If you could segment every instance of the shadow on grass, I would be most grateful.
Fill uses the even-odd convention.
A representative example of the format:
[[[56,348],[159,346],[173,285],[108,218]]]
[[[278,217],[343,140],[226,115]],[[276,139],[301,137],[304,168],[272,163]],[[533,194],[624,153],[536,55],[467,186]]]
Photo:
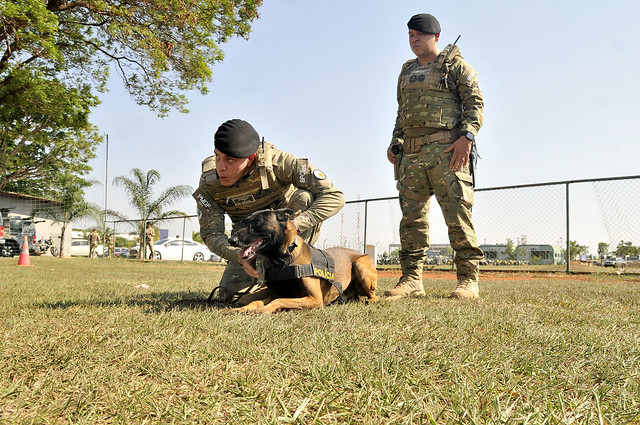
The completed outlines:
[[[188,292],[164,292],[162,293],[147,293],[134,296],[128,296],[119,298],[80,300],[36,303],[31,306],[35,308],[58,310],[77,308],[112,308],[125,307],[142,308],[145,313],[163,313],[171,311],[191,310],[202,311],[212,309],[223,310],[238,307],[239,304],[221,302],[208,300],[209,294]],[[364,301],[364,296],[360,299],[354,298],[346,300],[339,298],[328,305],[331,306],[356,303]],[[425,297],[408,297],[404,300],[424,298]],[[387,301],[383,296],[379,301]],[[438,296],[434,298],[447,298]]]
[[[200,310],[217,309],[222,310],[236,306],[232,304],[208,300],[208,294],[204,294],[181,292],[164,292],[162,293],[147,293],[134,296],[129,296],[118,298],[104,299],[100,299],[48,302],[34,304],[33,307],[38,308],[58,310],[80,307],[94,307],[101,308],[124,307],[138,307],[143,309],[147,313],[160,313],[172,311],[189,310]]]

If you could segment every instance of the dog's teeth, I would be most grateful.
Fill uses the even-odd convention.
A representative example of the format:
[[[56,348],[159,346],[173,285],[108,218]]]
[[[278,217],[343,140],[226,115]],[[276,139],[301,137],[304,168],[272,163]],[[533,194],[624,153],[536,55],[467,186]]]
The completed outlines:
[[[252,258],[256,255],[258,247],[260,246],[263,240],[259,239],[248,246],[241,250],[240,254],[243,259],[248,259]]]

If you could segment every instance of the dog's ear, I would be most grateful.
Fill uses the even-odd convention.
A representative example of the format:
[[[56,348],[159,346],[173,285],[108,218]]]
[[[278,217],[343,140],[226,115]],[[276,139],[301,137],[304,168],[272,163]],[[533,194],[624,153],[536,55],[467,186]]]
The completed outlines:
[[[279,209],[275,211],[277,219],[282,222],[287,222],[291,216],[295,214],[295,210],[288,208],[284,209]]]

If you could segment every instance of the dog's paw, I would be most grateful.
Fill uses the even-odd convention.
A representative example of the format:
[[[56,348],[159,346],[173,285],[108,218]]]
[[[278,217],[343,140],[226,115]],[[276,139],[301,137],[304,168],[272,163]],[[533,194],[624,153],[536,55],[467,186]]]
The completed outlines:
[[[239,307],[241,308],[229,308],[225,310],[224,311],[225,314],[241,314],[249,312],[243,307]]]

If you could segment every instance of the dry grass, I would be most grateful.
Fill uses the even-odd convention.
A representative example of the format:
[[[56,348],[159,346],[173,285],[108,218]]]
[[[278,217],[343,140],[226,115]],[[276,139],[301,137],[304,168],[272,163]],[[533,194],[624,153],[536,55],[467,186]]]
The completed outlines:
[[[181,424],[242,423],[401,424],[414,423],[640,424],[640,286],[636,277],[601,275],[560,278],[542,275],[525,281],[497,275],[483,282],[481,299],[468,302],[450,301],[446,297],[454,282],[436,277],[426,281],[426,297],[374,304],[348,303],[312,311],[279,313],[271,316],[240,316],[224,314],[224,306],[203,303],[223,270],[210,264],[148,263],[127,260],[32,258],[33,267],[17,267],[17,260],[0,258],[1,287],[0,298],[0,423],[172,423]],[[380,278],[379,295],[396,282],[391,278]]]

